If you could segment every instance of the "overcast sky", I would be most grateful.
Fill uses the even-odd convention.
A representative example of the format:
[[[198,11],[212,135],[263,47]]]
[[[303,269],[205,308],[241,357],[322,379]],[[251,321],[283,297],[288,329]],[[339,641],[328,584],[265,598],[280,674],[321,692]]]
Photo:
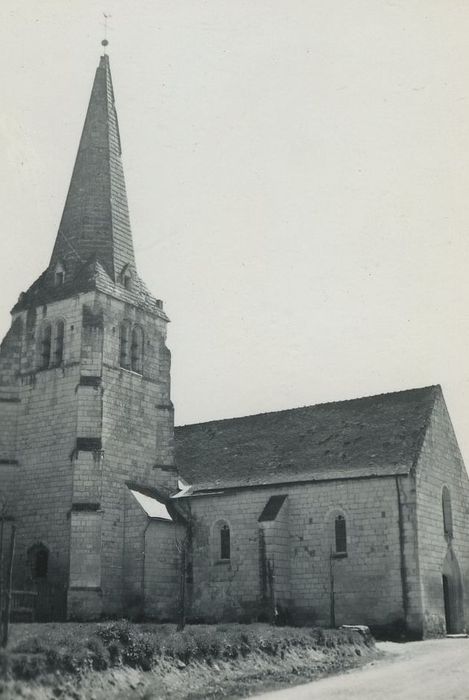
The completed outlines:
[[[171,320],[167,341],[173,353],[172,383],[177,424],[287,408],[431,384],[441,382],[467,463],[469,459],[469,235],[469,2],[465,0],[154,0],[71,0],[2,0],[0,4],[0,203],[2,218],[1,335],[8,330],[10,307],[48,264],[62,211],[100,50],[102,11],[112,13],[109,50],[119,121],[138,270],[156,297],[162,298]]]

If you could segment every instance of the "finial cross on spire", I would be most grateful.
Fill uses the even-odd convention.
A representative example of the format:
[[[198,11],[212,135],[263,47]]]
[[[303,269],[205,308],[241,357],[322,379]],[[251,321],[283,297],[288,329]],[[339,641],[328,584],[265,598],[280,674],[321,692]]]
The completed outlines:
[[[112,29],[109,25],[108,20],[113,16],[110,14],[103,13],[104,19],[104,24],[103,22],[104,30],[104,38],[101,43],[104,48],[104,55],[106,52],[106,47],[108,46],[109,42],[107,38],[107,34],[109,29]]]

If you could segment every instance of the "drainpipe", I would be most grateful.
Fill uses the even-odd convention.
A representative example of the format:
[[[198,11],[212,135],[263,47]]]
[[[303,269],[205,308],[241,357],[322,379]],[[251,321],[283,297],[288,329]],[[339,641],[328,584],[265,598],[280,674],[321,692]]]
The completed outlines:
[[[143,576],[142,583],[142,613],[145,617],[146,605],[146,589],[145,585],[146,565],[146,537],[147,531],[152,521],[152,519],[148,516],[148,520],[143,532],[143,553],[142,576]]]

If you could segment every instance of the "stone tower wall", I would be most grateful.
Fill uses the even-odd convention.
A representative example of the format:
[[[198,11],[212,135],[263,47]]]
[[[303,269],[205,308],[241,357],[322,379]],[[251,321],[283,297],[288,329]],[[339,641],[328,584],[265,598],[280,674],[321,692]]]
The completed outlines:
[[[19,317],[14,319],[11,327],[1,345],[0,354],[0,508],[4,515],[13,512],[18,499],[18,468],[16,452],[16,446],[18,413],[20,405],[18,380],[17,375],[20,369],[22,346],[24,331],[24,320]]]
[[[15,579],[19,586],[33,585],[28,550],[35,545],[44,545],[49,551],[47,583],[53,597],[64,601],[68,589],[68,617],[84,617],[124,613],[124,500],[128,482],[175,492],[176,480],[173,457],[173,412],[170,400],[170,357],[165,344],[166,319],[101,293],[90,292],[20,312],[3,344],[0,359],[0,461],[1,489],[18,521]],[[124,319],[140,325],[144,333],[144,366],[142,375],[119,367],[119,325]],[[63,361],[57,366],[40,369],[42,325],[50,322],[53,328],[60,319],[65,324]]]
[[[50,600],[44,604],[46,613],[49,605],[51,617],[61,616],[64,603],[69,570],[70,511],[72,502],[73,456],[76,440],[77,414],[77,388],[79,381],[81,318],[81,301],[74,298],[55,302],[32,310],[26,310],[18,314],[22,322],[21,356],[18,376],[12,375],[12,381],[17,383],[18,400],[15,433],[16,439],[15,452],[17,461],[15,491],[17,495],[14,512],[18,527],[15,566],[15,582],[20,587],[32,585],[32,574],[28,554],[30,548],[40,544],[49,549],[48,574]],[[60,366],[39,369],[40,339],[43,324],[51,322],[52,326],[59,320],[64,320],[64,355]]]
[[[51,260],[46,270],[19,298],[14,308],[14,322],[2,345],[0,356],[0,489],[7,497],[19,525],[16,573],[18,585],[28,585],[32,576],[36,585],[53,600],[66,600],[68,617],[84,617],[123,613],[124,494],[127,480],[146,486],[157,485],[167,491],[176,489],[173,455],[173,413],[169,395],[169,353],[165,345],[166,319],[161,302],[151,296],[136,272],[121,155],[121,146],[108,55],[100,57],[68,193]],[[119,325],[124,320],[140,326],[145,337],[143,373],[131,372],[119,366]],[[40,566],[32,566],[26,552],[36,545]],[[51,337],[43,330],[52,323]]]
[[[83,585],[82,572],[78,571],[77,581],[69,598],[69,616],[84,617],[88,608],[109,615],[123,614],[126,599],[139,598],[134,586],[127,586],[124,542],[128,540],[125,528],[133,525],[125,515],[127,482],[174,492],[177,488],[173,457],[173,412],[170,400],[169,353],[165,345],[166,320],[156,315],[102,294],[97,294],[92,304],[84,309],[83,316],[81,377],[79,391],[79,426],[78,437],[93,455],[92,460],[85,450],[77,450],[75,461],[74,509],[79,511],[79,530],[86,538],[87,528],[94,533],[99,526],[99,537],[92,537],[98,551],[90,552],[90,558],[100,555],[100,581],[90,574],[88,587]],[[144,335],[143,374],[119,367],[119,328],[123,320],[140,327]],[[79,533],[74,540],[78,552],[82,546]],[[143,597],[143,578],[140,586]]]

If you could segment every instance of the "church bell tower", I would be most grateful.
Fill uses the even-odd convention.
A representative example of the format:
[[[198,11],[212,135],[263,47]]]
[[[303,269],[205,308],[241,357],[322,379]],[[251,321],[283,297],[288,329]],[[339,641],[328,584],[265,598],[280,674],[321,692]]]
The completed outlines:
[[[88,618],[124,614],[127,605],[125,527],[125,502],[129,484],[169,494],[177,489],[173,452],[173,408],[170,399],[170,355],[166,345],[167,318],[161,301],[153,297],[139,276],[136,268],[121,154],[121,144],[108,56],[103,54],[99,61],[64,209],[48,267],[12,308],[12,323],[0,350],[0,494],[17,526],[17,552],[15,562],[15,587],[36,587],[44,617]]]

